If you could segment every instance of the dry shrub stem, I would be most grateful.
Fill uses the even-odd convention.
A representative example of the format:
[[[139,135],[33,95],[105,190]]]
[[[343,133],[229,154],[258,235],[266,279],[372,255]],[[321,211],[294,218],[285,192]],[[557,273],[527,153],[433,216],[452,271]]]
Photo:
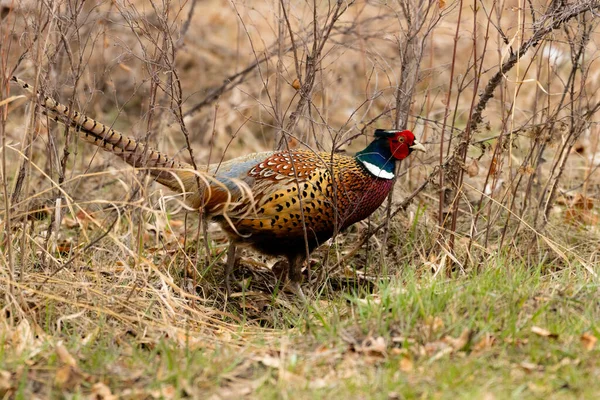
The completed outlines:
[[[398,16],[405,20],[406,26],[402,38],[398,38],[398,51],[401,61],[401,66],[398,83],[395,94],[396,102],[395,119],[394,128],[402,130],[407,129],[411,106],[414,99],[415,91],[419,79],[420,65],[429,34],[437,23],[438,19],[432,17],[429,21],[429,27],[425,24],[438,1],[398,0],[402,13]],[[389,225],[392,215],[392,204],[394,191],[391,191],[387,198],[385,226],[381,250],[381,262],[382,266],[387,246],[389,235]],[[397,165],[393,180],[395,185],[401,165]],[[399,23],[402,27],[401,20]]]
[[[560,6],[556,9],[550,8],[547,13],[541,16],[538,21],[534,24],[532,37],[523,43],[516,52],[511,47],[509,57],[502,65],[499,70],[488,82],[483,91],[477,104],[474,109],[470,123],[470,131],[475,132],[479,125],[483,120],[483,113],[489,101],[494,95],[496,89],[506,75],[516,64],[532,47],[536,47],[547,35],[572,19],[584,13],[600,9],[600,0],[588,0],[575,3],[567,7]]]
[[[316,1],[313,5],[313,25],[314,29],[312,50],[307,53],[304,71],[303,75],[301,69],[296,71],[300,85],[298,90],[300,97],[294,110],[290,114],[287,122],[281,136],[276,142],[276,149],[280,149],[285,148],[289,151],[289,146],[284,138],[287,134],[292,136],[299,119],[303,114],[307,106],[310,107],[312,103],[312,95],[316,77],[326,43],[327,44],[333,28],[340,18],[349,8],[353,3],[353,1],[346,2],[341,0],[337,0],[333,10],[325,19],[325,24],[321,30],[318,29],[319,21]],[[303,142],[307,142],[309,138],[307,134],[300,134],[297,139]],[[289,36],[293,36],[292,31]]]
[[[439,153],[439,164],[442,165],[444,158],[444,143],[446,127],[450,109],[451,99],[455,75],[457,47],[461,23],[463,6],[462,5],[462,0],[459,0],[458,14],[455,33],[453,40],[452,58],[450,68],[449,80],[444,111],[444,116],[441,129],[441,133]],[[444,181],[445,173],[440,169],[439,180],[438,220],[438,224],[440,229],[440,236],[442,236],[444,222],[445,192],[445,185]],[[452,132],[450,132],[450,138],[452,138]]]
[[[538,211],[544,202],[543,220],[539,226],[543,228],[546,224],[557,193],[558,184],[564,172],[567,160],[575,143],[589,126],[591,118],[598,109],[598,105],[590,109],[583,115],[579,115],[575,112],[574,107],[576,101],[575,94],[575,78],[577,73],[580,72],[582,76],[580,90],[584,91],[584,87],[587,80],[586,72],[582,70],[582,63],[585,49],[590,39],[590,35],[598,25],[596,22],[588,23],[584,15],[582,15],[583,20],[580,25],[582,29],[582,34],[578,44],[578,48],[574,49],[575,44],[575,40],[570,40],[572,59],[572,68],[563,93],[563,99],[569,96],[569,132],[559,152],[559,161],[553,165],[550,175],[553,179],[549,179],[540,199],[539,207],[536,211],[536,217]],[[538,226],[538,220],[534,217],[534,221]],[[549,190],[547,186],[551,186]]]
[[[532,36],[520,46],[516,52],[509,46],[509,57],[501,66],[488,82],[479,99],[478,103],[470,108],[470,116],[465,131],[460,135],[458,144],[454,150],[449,167],[444,169],[447,178],[450,182],[454,182],[452,188],[452,195],[454,207],[452,215],[451,236],[451,249],[457,228],[456,224],[462,188],[462,180],[464,175],[467,149],[471,143],[472,134],[477,131],[479,125],[483,120],[483,113],[489,101],[494,95],[495,90],[512,68],[527,54],[530,49],[535,47],[551,33],[571,20],[587,12],[592,12],[600,8],[600,2],[596,0],[590,0],[573,4],[567,7],[555,7],[551,4],[547,11],[534,22]],[[546,204],[545,210],[547,214],[553,199],[553,194]],[[503,239],[510,219],[509,213],[502,236]],[[440,182],[444,182],[445,178],[440,178]],[[444,205],[440,203],[440,210]],[[439,199],[444,199],[442,194]],[[488,17],[488,29],[490,21]],[[476,72],[476,77],[480,74]],[[566,162],[566,157],[562,160]],[[557,184],[553,186],[554,190]],[[477,213],[476,218],[480,215]]]

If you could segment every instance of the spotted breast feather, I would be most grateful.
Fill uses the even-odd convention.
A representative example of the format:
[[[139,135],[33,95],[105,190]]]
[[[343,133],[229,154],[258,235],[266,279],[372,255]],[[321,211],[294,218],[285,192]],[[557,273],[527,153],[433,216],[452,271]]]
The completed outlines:
[[[310,247],[314,248],[332,236],[336,230],[340,231],[352,224],[367,217],[382,203],[391,188],[392,180],[373,177],[368,171],[356,158],[343,155],[305,151],[276,152],[250,169],[247,175],[253,179],[251,190],[254,197],[254,204],[245,204],[231,211],[229,215],[239,233],[246,237],[241,241],[256,245],[263,251],[279,256],[286,250],[277,244],[273,249],[269,249],[271,243],[279,243],[283,239],[288,244],[304,248],[305,230]]]

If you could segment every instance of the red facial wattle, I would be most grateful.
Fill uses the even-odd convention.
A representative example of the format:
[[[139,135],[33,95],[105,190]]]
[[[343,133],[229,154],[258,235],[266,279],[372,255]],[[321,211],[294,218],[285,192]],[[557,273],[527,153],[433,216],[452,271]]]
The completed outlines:
[[[406,131],[399,132],[395,135],[389,139],[389,143],[392,154],[395,159],[401,160],[409,156],[410,152],[410,146],[412,146],[414,142],[415,138],[411,131],[404,130]]]

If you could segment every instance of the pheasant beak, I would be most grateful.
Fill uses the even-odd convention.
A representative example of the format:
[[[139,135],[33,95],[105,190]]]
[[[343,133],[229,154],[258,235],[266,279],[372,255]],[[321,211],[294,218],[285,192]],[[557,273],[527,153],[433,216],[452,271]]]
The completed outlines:
[[[410,146],[410,149],[414,151],[420,151],[426,153],[426,148],[421,143],[416,140],[414,140],[414,142],[412,146]]]

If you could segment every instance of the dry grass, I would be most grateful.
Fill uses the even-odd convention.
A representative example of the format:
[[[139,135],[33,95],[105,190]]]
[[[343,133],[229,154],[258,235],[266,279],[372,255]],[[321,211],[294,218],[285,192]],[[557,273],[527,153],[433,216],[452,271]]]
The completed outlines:
[[[273,261],[247,252],[236,275],[236,295],[226,302],[221,274],[227,238],[212,225],[204,238],[197,213],[189,212],[143,174],[78,141],[74,134],[48,121],[7,82],[13,72],[72,107],[188,162],[192,155],[198,165],[272,148],[283,135],[291,146],[355,151],[363,146],[374,128],[394,126],[406,21],[398,2],[345,2],[317,61],[308,105],[294,118],[302,98],[293,81],[308,79],[307,56],[313,51],[315,14],[321,30],[331,22],[335,3],[296,2],[269,2],[185,1],[44,2],[0,0],[0,74],[2,81],[0,103],[3,173],[0,287],[4,290],[0,327],[0,395],[19,398],[122,395],[132,398],[165,397],[329,397],[333,395],[361,398],[528,396],[584,397],[596,390],[598,318],[598,203],[600,194],[597,109],[600,105],[597,19],[583,12],[548,33],[507,72],[484,109],[482,123],[473,124],[472,113],[500,66],[537,31],[550,11],[545,3],[478,2],[477,14],[471,4],[435,2],[426,19],[434,28],[426,39],[407,126],[428,146],[428,153],[403,163],[391,210],[400,210],[388,226],[383,208],[368,221],[357,225],[312,255],[310,278],[312,300],[308,307],[280,290]],[[399,202],[428,180],[409,205]],[[460,143],[470,143],[463,161]],[[378,224],[386,228],[368,236]]]

